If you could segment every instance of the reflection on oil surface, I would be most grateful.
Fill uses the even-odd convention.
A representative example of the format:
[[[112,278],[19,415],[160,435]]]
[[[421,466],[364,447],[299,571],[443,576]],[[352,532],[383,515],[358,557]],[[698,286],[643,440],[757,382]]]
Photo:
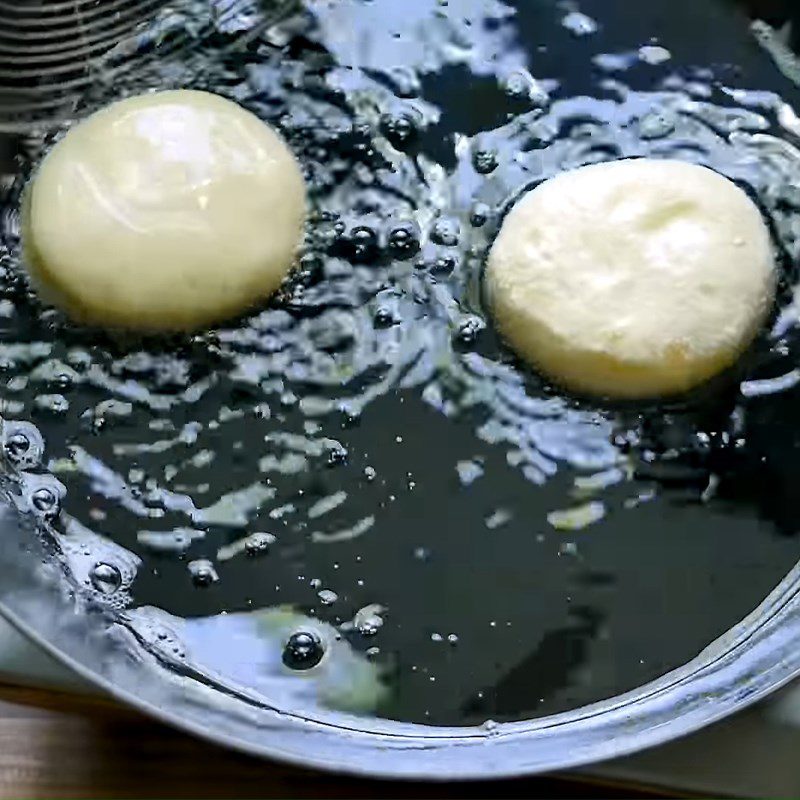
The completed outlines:
[[[316,209],[299,271],[280,297],[251,317],[187,340],[123,343],[75,328],[37,305],[18,276],[18,181],[5,209],[0,348],[3,413],[5,424],[5,458],[22,470],[22,506],[52,522],[72,573],[104,601],[125,609],[146,642],[236,688],[301,711],[319,706],[441,725],[538,716],[620,693],[683,663],[754,608],[798,558],[798,339],[792,291],[800,233],[798,90],[727,4],[684,0],[551,2],[312,0],[288,23],[253,36],[244,51],[222,58],[210,43],[193,82],[231,96],[281,128],[305,167]],[[710,165],[747,187],[769,217],[785,273],[779,312],[738,373],[671,407],[600,407],[561,396],[515,360],[496,337],[480,295],[480,269],[504,208],[524,189],[569,166],[636,155],[677,157]],[[158,86],[177,80],[166,59]],[[107,86],[89,104],[108,100]]]

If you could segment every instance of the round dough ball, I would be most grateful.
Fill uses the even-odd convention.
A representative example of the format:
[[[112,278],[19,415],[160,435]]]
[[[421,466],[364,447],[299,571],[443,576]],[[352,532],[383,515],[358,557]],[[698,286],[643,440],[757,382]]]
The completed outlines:
[[[30,275],[45,295],[80,321],[95,325],[142,331],[191,330],[236,315],[275,291],[291,267],[303,232],[306,205],[304,181],[298,164],[281,137],[254,115],[230,101],[206,92],[182,90],[153,93],[113,103],[73,128],[51,150],[36,173],[27,198],[25,249]]]
[[[489,298],[498,326],[512,347],[556,382],[576,392],[621,398],[644,398],[685,392],[733,364],[754,338],[774,301],[776,273],[769,232],[756,205],[731,181],[709,169],[683,162],[637,159],[591,165],[555,177],[526,194],[509,213],[490,252],[486,275]]]

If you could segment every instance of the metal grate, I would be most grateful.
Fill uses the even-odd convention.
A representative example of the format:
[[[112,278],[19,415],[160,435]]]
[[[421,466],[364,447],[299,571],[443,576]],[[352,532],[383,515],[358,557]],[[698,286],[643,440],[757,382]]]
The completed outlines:
[[[190,58],[198,43],[215,34],[242,39],[274,23],[287,14],[290,3],[265,0],[93,0],[0,0],[0,132],[22,133],[47,123],[57,123],[72,116],[81,98],[88,91],[114,87],[131,76],[158,65]]]

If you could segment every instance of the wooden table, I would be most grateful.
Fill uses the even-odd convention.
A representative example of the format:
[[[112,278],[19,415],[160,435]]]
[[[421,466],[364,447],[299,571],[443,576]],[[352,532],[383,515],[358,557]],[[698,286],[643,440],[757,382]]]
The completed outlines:
[[[101,698],[0,685],[0,798],[248,798],[477,797],[517,798],[544,797],[667,797],[654,791],[587,784],[571,779],[548,778],[466,784],[391,783],[360,780],[307,772],[225,751],[167,727]]]

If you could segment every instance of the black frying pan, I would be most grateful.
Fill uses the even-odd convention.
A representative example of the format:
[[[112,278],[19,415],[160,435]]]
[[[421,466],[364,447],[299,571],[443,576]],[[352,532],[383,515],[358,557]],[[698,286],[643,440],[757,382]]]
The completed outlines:
[[[579,8],[552,2],[343,2],[291,8],[276,26],[255,6],[210,15],[194,29],[175,19],[107,58],[149,57],[114,81],[98,82],[96,64],[67,113],[73,118],[125,92],[166,85],[204,86],[235,98],[280,128],[306,167],[315,211],[300,269],[279,296],[251,316],[214,331],[178,340],[123,341],[76,328],[32,297],[20,274],[20,189],[50,140],[30,127],[32,108],[17,106],[5,128],[27,134],[5,141],[14,158],[3,205],[0,364],[4,372],[5,521],[0,558],[0,611],[67,664],[116,695],[182,728],[244,750],[313,766],[364,774],[445,779],[513,775],[589,763],[665,741],[721,718],[788,681],[798,671],[796,474],[797,336],[791,304],[798,244],[796,77],[785,8],[770,8],[770,30],[728,3],[584,1]],[[673,156],[708,164],[735,179],[757,199],[771,225],[783,273],[781,296],[770,326],[736,369],[691,396],[666,404],[611,406],[563,396],[514,359],[494,333],[479,289],[482,260],[505,210],[521,191],[571,165],[638,155]]]

